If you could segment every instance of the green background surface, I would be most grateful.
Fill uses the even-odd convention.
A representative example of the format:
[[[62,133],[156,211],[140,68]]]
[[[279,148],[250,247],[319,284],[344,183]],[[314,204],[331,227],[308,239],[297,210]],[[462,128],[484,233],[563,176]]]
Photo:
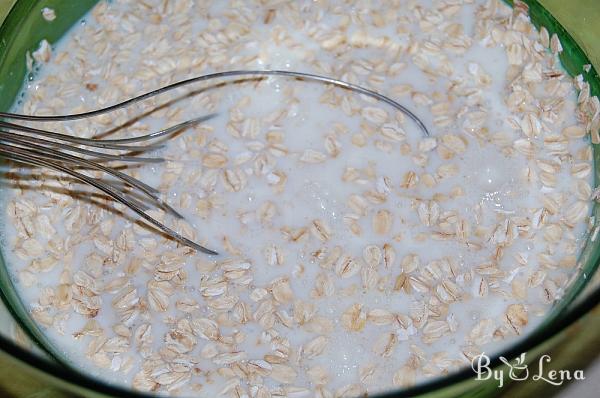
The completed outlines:
[[[10,8],[15,1],[13,0],[0,0],[0,20],[3,21]]]
[[[584,50],[596,68],[600,70],[600,0],[539,0],[570,33]],[[600,307],[586,316],[582,321],[570,328],[564,341],[549,353],[552,358],[552,367],[556,369],[581,369],[596,360],[600,351]],[[6,377],[5,367],[7,362],[2,359],[4,354],[0,353],[0,398],[23,398],[32,395],[22,394],[23,386],[40,383],[40,380],[32,380],[30,376],[15,377],[13,371],[10,379]],[[555,396],[560,389],[544,383],[515,383],[502,394],[506,397],[544,396],[549,397]],[[0,22],[4,19],[15,0],[0,0]],[[600,380],[588,379],[585,383],[590,383],[600,389]],[[49,393],[35,394],[36,397],[50,397],[53,393]]]

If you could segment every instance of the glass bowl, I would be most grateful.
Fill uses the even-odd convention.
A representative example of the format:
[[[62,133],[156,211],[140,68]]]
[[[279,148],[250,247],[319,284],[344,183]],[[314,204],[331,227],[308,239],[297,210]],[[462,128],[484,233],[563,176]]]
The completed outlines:
[[[107,384],[64,363],[49,349],[43,334],[29,316],[13,287],[0,252],[0,367],[0,392],[2,396],[87,397],[151,397],[146,394]],[[16,101],[27,78],[26,53],[34,51],[43,38],[53,43],[60,39],[72,26],[80,22],[88,10],[96,4],[97,0],[32,0],[0,1],[0,16],[14,3],[0,29],[0,110],[9,110]],[[600,283],[590,283],[600,261],[600,242],[588,238],[578,261],[579,273],[571,281],[562,298],[554,304],[548,315],[539,327],[491,359],[490,367],[504,368],[501,357],[511,360],[526,352],[527,364],[558,347],[574,346],[570,353],[577,352],[598,334],[588,331],[597,330],[598,322],[593,315],[600,313]],[[570,33],[552,15],[547,9],[553,9],[571,29],[571,33],[582,43],[593,61],[600,61],[600,46],[593,47],[594,28],[580,24],[574,15],[600,15],[600,10],[593,0],[578,0],[574,2],[563,2],[556,0],[524,0],[516,5],[528,8],[532,22],[538,27],[543,26],[559,36],[564,49],[560,57],[563,65],[571,76],[582,74],[590,85],[592,95],[600,95],[600,80],[593,66],[588,69],[583,66],[592,63]],[[388,392],[381,396],[398,397],[408,396],[437,397],[484,397],[497,395],[504,391],[498,388],[498,379],[476,380],[473,370],[466,368],[455,373],[405,389]],[[51,24],[45,23],[39,10],[50,6],[60,17]],[[600,150],[593,144],[595,169],[594,177],[596,186],[600,176]],[[593,219],[600,220],[600,206],[594,204]],[[505,385],[510,384],[508,369],[504,369]],[[513,384],[512,389],[524,388]],[[578,6],[575,13],[574,3]],[[514,6],[513,1],[506,1]]]

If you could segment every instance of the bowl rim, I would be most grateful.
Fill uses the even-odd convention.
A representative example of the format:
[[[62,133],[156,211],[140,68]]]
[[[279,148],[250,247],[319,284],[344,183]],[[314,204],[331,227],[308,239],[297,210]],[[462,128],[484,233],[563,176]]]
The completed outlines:
[[[0,334],[0,349],[11,356],[15,360],[44,373],[59,382],[69,384],[76,388],[83,388],[112,397],[135,398],[156,398],[157,395],[142,392],[107,383],[83,373],[52,363],[24,348]],[[567,314],[552,325],[536,333],[529,334],[507,350],[491,357],[489,367],[494,368],[503,364],[499,357],[513,358],[553,338],[583,318],[600,304],[600,287],[597,287],[586,299],[576,304]],[[456,372],[446,376],[419,384],[406,389],[390,391],[373,395],[379,398],[390,398],[413,397],[423,395],[449,387],[454,386],[474,378],[474,372],[469,368],[464,368]]]

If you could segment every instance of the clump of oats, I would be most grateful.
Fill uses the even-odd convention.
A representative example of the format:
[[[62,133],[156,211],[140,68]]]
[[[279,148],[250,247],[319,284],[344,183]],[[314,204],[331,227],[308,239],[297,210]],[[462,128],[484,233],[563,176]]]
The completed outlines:
[[[54,9],[48,7],[44,7],[42,10],[42,16],[46,21],[51,22],[55,20],[56,18],[56,13]]]
[[[42,63],[48,63],[50,60],[52,54],[52,50],[50,45],[48,41],[44,38],[40,43],[38,49],[33,52],[32,55],[33,59],[37,62]]]

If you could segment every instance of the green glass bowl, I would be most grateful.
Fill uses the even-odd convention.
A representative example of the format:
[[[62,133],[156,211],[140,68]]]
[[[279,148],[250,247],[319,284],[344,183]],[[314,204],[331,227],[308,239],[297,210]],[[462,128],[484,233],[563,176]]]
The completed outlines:
[[[105,383],[72,367],[54,350],[30,316],[15,290],[0,252],[0,296],[4,305],[0,305],[0,396],[30,397],[150,397],[148,395]],[[54,44],[96,4],[98,0],[20,0],[15,3],[0,29],[0,110],[9,110],[17,100],[27,76],[26,53],[34,51],[43,38]],[[576,341],[587,342],[598,333],[581,333],[589,328],[597,329],[597,317],[589,314],[599,313],[600,287],[586,286],[598,267],[600,256],[600,241],[593,242],[588,239],[579,258],[578,266],[581,271],[571,282],[561,300],[556,302],[542,324],[531,333],[491,360],[491,367],[503,367],[500,356],[511,359],[526,351],[528,362],[549,351]],[[392,397],[491,397],[503,392],[498,386],[498,381],[493,379],[485,381],[476,380],[471,368],[407,389],[390,392],[382,395]],[[533,23],[547,28],[550,34],[557,33],[564,49],[560,57],[564,67],[572,77],[581,73],[590,85],[592,95],[600,95],[600,80],[594,68],[584,70],[584,65],[592,63],[573,38],[537,0],[525,0]],[[45,6],[54,9],[59,17],[51,23],[44,20],[40,12]],[[600,206],[595,204],[593,210],[594,220],[600,220]],[[594,144],[594,163],[600,164],[600,152]],[[578,0],[567,4],[579,3],[591,5],[598,0]],[[599,184],[600,168],[595,166],[595,185]],[[560,0],[544,0],[554,7],[560,6]],[[574,32],[588,29],[575,24]],[[8,0],[0,0],[1,7]],[[507,378],[503,384],[511,384]]]

